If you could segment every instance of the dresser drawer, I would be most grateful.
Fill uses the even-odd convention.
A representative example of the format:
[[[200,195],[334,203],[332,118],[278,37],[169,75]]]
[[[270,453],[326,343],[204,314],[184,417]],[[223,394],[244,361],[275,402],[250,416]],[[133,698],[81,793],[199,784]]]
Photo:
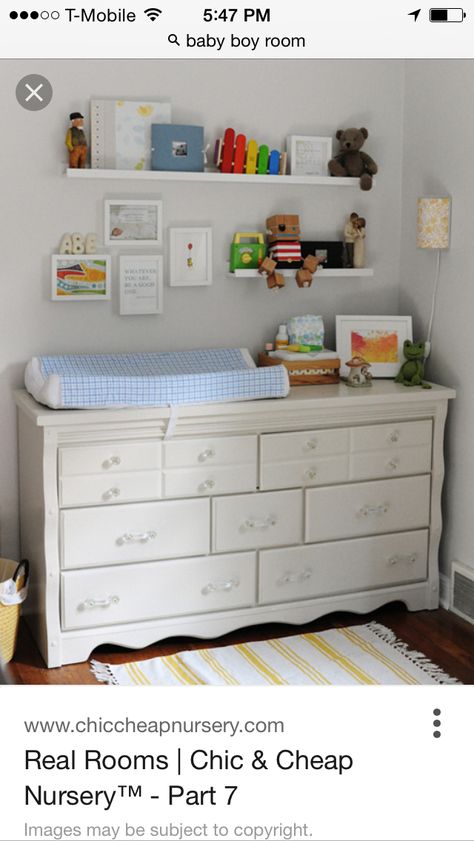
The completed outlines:
[[[351,451],[355,452],[385,449],[390,450],[405,447],[416,447],[426,445],[431,446],[432,434],[432,423],[429,419],[425,421],[417,421],[374,425],[351,429]]]
[[[226,465],[248,463],[256,464],[257,456],[257,436],[231,436],[219,438],[195,438],[163,442],[163,465],[167,468],[198,467],[212,465]]]
[[[413,477],[320,488],[314,488],[306,491],[306,527],[305,542],[330,540],[402,530],[422,528],[429,525],[430,489],[430,476],[417,476]]]
[[[265,434],[261,436],[261,461],[262,467],[271,464],[294,461],[300,461],[304,463],[312,460],[316,456],[323,455],[323,456],[346,453],[349,449],[349,429],[325,430],[289,433]]]
[[[310,459],[303,461],[297,461],[281,462],[262,465],[261,471],[260,488],[264,490],[305,486],[314,486],[344,482],[349,478],[349,457],[345,455],[335,455],[327,457],[320,457],[314,456]]]
[[[77,568],[209,553],[209,499],[196,499],[191,500],[123,505],[116,505],[112,507],[72,509],[60,512],[60,553],[63,568]]]
[[[225,467],[214,467],[210,465],[205,468],[170,470],[163,471],[163,497],[203,496],[235,492],[256,491],[256,465],[250,463]]]
[[[350,480],[354,481],[374,478],[383,478],[391,476],[413,475],[423,473],[428,473],[431,469],[431,445],[421,445],[417,447],[397,448],[390,451],[383,450],[354,454],[350,456]]]
[[[142,442],[116,442],[108,444],[92,444],[84,446],[59,447],[59,477],[92,474],[107,474],[160,469],[161,463],[161,444],[156,441],[146,441]]]
[[[259,603],[264,604],[291,601],[389,586],[425,579],[427,574],[428,530],[407,532],[285,549],[266,550],[260,553],[259,568]]]
[[[231,609],[254,605],[256,597],[256,563],[255,552],[237,554],[122,566],[103,569],[62,572],[61,577],[61,601],[62,627],[66,630],[129,622],[137,622],[164,617]]]
[[[161,471],[148,470],[125,473],[115,473],[111,475],[92,475],[70,476],[59,479],[59,496],[60,506],[65,507],[85,505],[108,504],[158,499],[161,497]]]
[[[301,542],[302,536],[303,507],[301,490],[279,492],[216,498],[212,500],[213,512],[213,551],[231,551],[241,549],[283,545]]]

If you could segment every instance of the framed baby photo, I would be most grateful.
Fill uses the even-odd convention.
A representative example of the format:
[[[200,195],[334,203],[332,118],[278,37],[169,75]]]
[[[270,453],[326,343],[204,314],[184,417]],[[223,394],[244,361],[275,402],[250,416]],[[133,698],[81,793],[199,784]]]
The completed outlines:
[[[111,255],[70,255],[52,255],[52,301],[87,301],[110,300],[111,294]]]
[[[162,201],[157,199],[113,199],[105,201],[104,210],[104,243],[108,246],[116,245],[137,246],[149,246],[162,247]]]
[[[404,361],[403,344],[406,339],[412,340],[412,316],[340,315],[336,315],[336,349],[341,361],[340,376],[347,376],[349,372],[346,362],[354,356],[361,356],[370,366],[370,372],[374,378],[395,377]]]

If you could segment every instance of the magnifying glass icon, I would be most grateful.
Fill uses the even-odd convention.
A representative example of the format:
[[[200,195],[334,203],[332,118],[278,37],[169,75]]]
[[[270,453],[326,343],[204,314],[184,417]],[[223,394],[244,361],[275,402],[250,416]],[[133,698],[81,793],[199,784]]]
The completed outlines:
[[[175,44],[178,46],[180,46],[178,39],[176,34],[171,34],[168,36],[168,40],[170,44]]]

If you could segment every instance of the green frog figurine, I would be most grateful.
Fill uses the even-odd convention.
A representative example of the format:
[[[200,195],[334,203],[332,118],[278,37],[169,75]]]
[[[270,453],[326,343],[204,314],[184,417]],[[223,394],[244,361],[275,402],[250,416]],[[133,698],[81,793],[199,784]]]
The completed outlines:
[[[413,342],[409,340],[405,340],[403,346],[403,351],[405,359],[394,381],[402,384],[406,386],[418,386],[429,389],[431,385],[423,380],[424,372],[424,362],[425,342]]]

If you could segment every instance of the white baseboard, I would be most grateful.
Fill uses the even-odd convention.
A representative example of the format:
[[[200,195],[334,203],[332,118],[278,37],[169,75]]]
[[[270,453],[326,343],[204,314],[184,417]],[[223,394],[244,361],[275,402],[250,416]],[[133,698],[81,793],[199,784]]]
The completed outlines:
[[[440,572],[440,604],[442,608],[448,609],[450,608],[451,600],[450,586],[451,584],[450,577]]]

